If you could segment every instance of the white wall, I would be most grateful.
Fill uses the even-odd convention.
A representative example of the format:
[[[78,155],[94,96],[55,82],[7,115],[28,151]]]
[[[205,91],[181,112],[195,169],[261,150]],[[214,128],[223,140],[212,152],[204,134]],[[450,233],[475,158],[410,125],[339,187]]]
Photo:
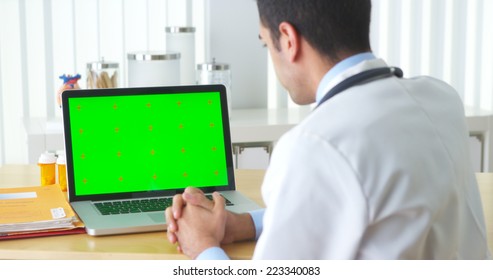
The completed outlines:
[[[267,51],[258,40],[259,28],[259,22],[256,2],[252,0],[210,0],[210,11],[208,14],[208,24],[210,48],[207,53],[207,60],[211,62],[213,57],[218,62],[228,63],[231,67],[232,77],[232,108],[267,108]]]

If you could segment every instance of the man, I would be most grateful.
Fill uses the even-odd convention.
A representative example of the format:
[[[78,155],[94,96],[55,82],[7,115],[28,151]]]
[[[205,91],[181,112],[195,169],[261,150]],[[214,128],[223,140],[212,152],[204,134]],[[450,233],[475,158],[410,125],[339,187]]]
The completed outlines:
[[[225,211],[223,199],[216,193],[213,202],[208,202],[198,190],[190,188],[182,195],[175,196],[173,206],[165,211],[169,223],[168,240],[179,245],[179,249],[192,258],[227,258],[219,244],[259,237],[253,258],[263,259],[489,259],[483,213],[476,181],[469,162],[468,137],[462,102],[454,90],[443,82],[427,77],[408,79],[400,78],[400,71],[388,67],[383,60],[374,58],[369,43],[371,0],[257,0],[261,22],[260,37],[269,50],[279,79],[297,104],[317,103],[317,108],[301,123],[282,137],[276,146],[262,186],[262,193],[266,206],[265,212],[235,214]]]

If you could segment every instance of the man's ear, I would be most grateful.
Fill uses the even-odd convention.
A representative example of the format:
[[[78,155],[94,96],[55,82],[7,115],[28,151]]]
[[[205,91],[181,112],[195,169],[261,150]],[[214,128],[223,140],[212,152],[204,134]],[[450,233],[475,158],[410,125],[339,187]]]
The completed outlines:
[[[297,59],[300,51],[300,36],[294,26],[287,22],[283,22],[279,24],[280,38],[279,40],[281,49],[287,53],[289,61],[293,62]]]

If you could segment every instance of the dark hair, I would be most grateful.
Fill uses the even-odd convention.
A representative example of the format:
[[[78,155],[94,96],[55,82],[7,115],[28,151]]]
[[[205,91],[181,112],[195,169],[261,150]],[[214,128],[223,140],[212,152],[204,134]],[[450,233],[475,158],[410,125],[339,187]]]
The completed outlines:
[[[280,33],[278,27],[281,22],[287,22],[293,25],[299,33],[302,36],[316,49],[323,55],[334,61],[340,61],[338,55],[344,52],[362,52],[370,50],[369,34],[371,11],[371,0],[257,0],[260,19],[263,25],[270,30],[270,33],[276,47],[278,48]]]

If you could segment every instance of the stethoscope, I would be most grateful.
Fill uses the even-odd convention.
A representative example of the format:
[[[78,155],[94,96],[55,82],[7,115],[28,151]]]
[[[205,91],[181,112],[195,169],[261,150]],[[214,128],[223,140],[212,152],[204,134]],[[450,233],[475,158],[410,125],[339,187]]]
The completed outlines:
[[[403,72],[400,68],[396,67],[381,67],[383,68],[378,68],[367,70],[352,76],[344,80],[331,89],[321,100],[317,106],[318,107],[323,103],[341,92],[349,88],[365,82],[384,78],[394,76],[401,78],[403,77]]]

